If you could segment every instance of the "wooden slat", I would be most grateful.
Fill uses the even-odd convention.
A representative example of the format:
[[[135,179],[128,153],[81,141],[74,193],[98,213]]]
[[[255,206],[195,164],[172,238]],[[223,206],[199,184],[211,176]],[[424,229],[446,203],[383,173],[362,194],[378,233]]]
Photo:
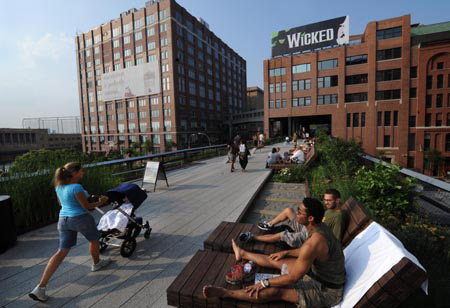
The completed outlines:
[[[204,242],[204,248],[207,249],[212,249],[213,242],[215,241],[215,240],[221,233],[226,226],[227,224],[227,222],[222,221],[217,228],[213,230],[213,231]]]
[[[237,239],[239,235],[242,231],[244,226],[244,224],[240,223],[235,223],[233,227],[233,229],[225,240],[222,246],[222,251],[231,253],[233,252],[232,245],[231,241],[232,239],[237,240]]]
[[[220,234],[213,243],[213,250],[219,251],[223,250],[222,249],[223,244],[228,236],[232,231],[234,227],[234,223],[227,222],[226,226]]]

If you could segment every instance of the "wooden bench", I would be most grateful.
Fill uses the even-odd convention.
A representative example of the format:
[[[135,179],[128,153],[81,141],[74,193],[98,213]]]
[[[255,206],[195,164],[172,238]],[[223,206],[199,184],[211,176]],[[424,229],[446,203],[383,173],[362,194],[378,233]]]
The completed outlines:
[[[235,223],[229,222],[221,222],[218,227],[214,230],[204,242],[204,249],[208,250],[225,252],[230,253],[234,253],[231,244],[231,240],[234,238],[240,247],[248,251],[265,254],[269,254],[283,250],[286,248],[282,245],[270,243],[265,243],[257,241],[253,241],[249,243],[244,244],[238,240],[239,234],[250,231],[255,235],[260,235],[264,233],[254,224]]]
[[[280,308],[295,307],[295,305],[283,302],[275,302],[263,305],[256,305],[249,302],[245,302],[229,299],[218,299],[208,300],[202,295],[203,286],[208,285],[212,285],[236,290],[244,286],[234,286],[225,282],[225,275],[230,272],[231,266],[235,264],[235,259],[233,254],[226,253],[215,251],[198,251],[177,277],[172,283],[167,290],[167,297],[168,305],[179,307],[249,307]],[[256,268],[257,272],[273,273],[273,270],[266,271]]]
[[[348,215],[349,220],[342,240],[342,245],[344,249],[360,232],[361,232],[373,221],[370,216],[368,212],[361,203],[351,196],[344,204],[342,207],[342,210],[346,211]]]
[[[279,172],[282,169],[286,168],[290,168],[294,166],[298,166],[300,164],[292,163],[279,163],[275,164],[269,164],[269,168],[275,172]],[[306,167],[304,168],[308,168],[311,164],[316,158],[318,154],[317,153],[314,146],[313,145],[310,151],[306,156],[305,162],[302,164]]]

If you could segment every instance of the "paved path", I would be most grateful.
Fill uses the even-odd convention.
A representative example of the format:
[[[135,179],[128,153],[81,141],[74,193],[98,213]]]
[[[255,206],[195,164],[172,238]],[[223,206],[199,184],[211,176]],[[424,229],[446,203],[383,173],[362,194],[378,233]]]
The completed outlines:
[[[229,172],[230,165],[225,163],[225,157],[220,157],[196,163],[189,167],[168,172],[170,189],[165,188],[165,183],[160,183],[156,193],[150,193],[144,204],[138,209],[137,214],[149,222],[153,230],[150,240],[144,240],[143,235],[139,236],[136,250],[130,259],[121,258],[117,248],[108,248],[105,254],[109,254],[114,261],[107,269],[94,273],[90,272],[91,261],[88,251],[88,243],[80,236],[77,243],[49,283],[48,292],[51,298],[46,304],[37,303],[29,299],[27,294],[38,282],[48,259],[57,250],[58,238],[55,224],[40,229],[20,236],[17,245],[0,256],[0,307],[28,307],[32,306],[67,307],[166,307],[166,289],[198,249],[202,249],[202,244],[212,230],[222,221],[235,221],[239,216],[258,189],[269,176],[269,171],[264,168],[267,155],[270,149],[267,147],[251,157],[245,173],[241,171],[238,164],[234,173]],[[93,213],[98,220],[97,213]]]

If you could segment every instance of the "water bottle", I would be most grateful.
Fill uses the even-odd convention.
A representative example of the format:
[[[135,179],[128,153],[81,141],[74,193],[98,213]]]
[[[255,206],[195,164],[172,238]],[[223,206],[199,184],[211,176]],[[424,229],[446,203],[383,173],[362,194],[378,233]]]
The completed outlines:
[[[244,265],[244,272],[245,274],[249,274],[252,270],[252,266],[253,268],[254,262],[252,261],[250,261]]]
[[[282,267],[281,271],[281,275],[287,275],[288,273],[288,266],[287,264],[283,264]]]

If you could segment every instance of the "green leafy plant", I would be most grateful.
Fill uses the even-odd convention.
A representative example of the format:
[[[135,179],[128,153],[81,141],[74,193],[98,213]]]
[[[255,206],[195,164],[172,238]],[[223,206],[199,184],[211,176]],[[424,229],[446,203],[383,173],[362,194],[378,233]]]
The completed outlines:
[[[306,175],[306,168],[302,165],[296,165],[289,168],[285,168],[280,170],[279,174],[274,175],[273,180],[273,181],[277,182],[286,183],[301,183],[305,181]]]

